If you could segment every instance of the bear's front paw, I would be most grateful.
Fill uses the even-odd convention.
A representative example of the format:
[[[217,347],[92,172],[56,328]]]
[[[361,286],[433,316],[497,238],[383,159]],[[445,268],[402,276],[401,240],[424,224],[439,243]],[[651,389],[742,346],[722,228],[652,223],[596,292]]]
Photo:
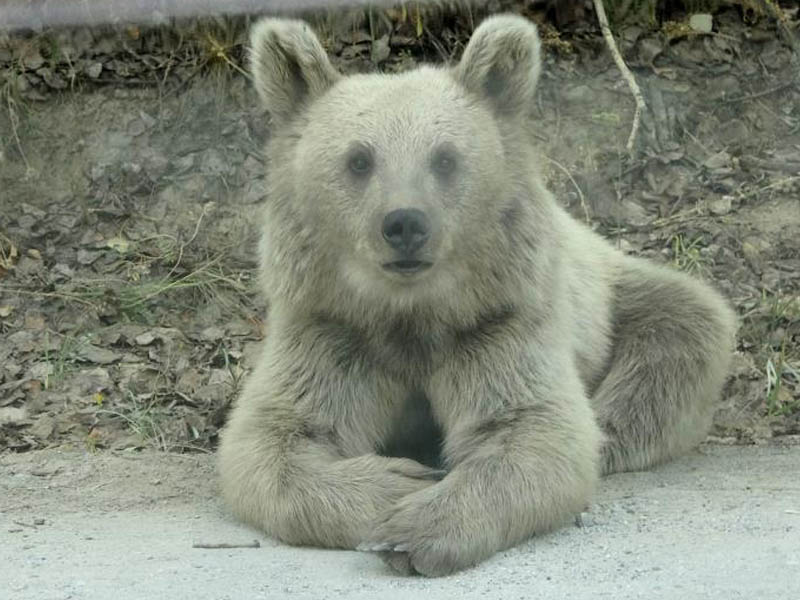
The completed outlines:
[[[483,552],[479,550],[490,545],[480,522],[465,523],[464,515],[457,507],[443,503],[430,491],[439,486],[434,486],[427,490],[404,498],[385,514],[367,541],[358,546],[360,550],[377,552],[392,569],[403,575],[418,574],[429,576],[443,576],[474,565],[494,551]]]
[[[387,551],[378,553],[380,557],[395,573],[406,576],[418,575],[419,574],[412,564],[410,555],[406,552]]]

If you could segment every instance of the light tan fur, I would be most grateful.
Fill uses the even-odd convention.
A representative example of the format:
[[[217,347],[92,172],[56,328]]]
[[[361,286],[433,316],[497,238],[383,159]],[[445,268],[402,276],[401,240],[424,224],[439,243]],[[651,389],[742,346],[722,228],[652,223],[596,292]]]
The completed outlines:
[[[521,17],[497,16],[485,20],[475,32],[460,63],[451,68],[423,67],[405,74],[342,77],[335,72],[311,29],[301,21],[275,19],[260,21],[252,31],[252,67],[256,87],[273,120],[261,254],[264,289],[270,302],[264,353],[250,377],[222,435],[219,462],[224,497],[237,516],[287,543],[377,550],[398,571],[440,576],[476,564],[497,552],[564,523],[587,505],[601,473],[648,467],[678,455],[703,439],[728,368],[736,318],[717,292],[681,273],[624,255],[567,215],[541,183],[530,136],[532,105],[541,62],[537,28]],[[384,217],[393,210],[412,208],[425,213],[431,236],[414,257],[432,266],[413,274],[386,270],[396,256],[380,230]],[[369,158],[367,174],[361,173],[353,154]]]

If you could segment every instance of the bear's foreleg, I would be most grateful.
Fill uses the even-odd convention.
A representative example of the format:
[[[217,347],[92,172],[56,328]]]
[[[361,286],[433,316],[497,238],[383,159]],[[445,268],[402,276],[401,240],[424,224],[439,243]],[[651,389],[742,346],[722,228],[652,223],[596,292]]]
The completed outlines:
[[[441,474],[410,459],[377,456],[374,449],[381,426],[390,426],[384,413],[391,391],[366,378],[347,377],[324,350],[315,354],[315,348],[281,343],[281,334],[273,333],[268,341],[264,356],[249,379],[223,433],[219,453],[219,467],[223,496],[236,515],[243,520],[290,544],[354,548],[372,531],[378,516],[406,495],[421,491],[434,484]]]
[[[559,361],[551,354],[541,364],[545,354],[509,356],[508,351],[499,356],[489,351],[471,355],[468,360],[456,361],[437,375],[430,391],[433,408],[445,431],[444,455],[450,471],[441,482],[401,499],[387,513],[364,546],[384,553],[384,559],[399,572],[417,572],[431,576],[444,575],[475,564],[538,533],[559,526],[586,507],[597,479],[601,435],[570,360]]]

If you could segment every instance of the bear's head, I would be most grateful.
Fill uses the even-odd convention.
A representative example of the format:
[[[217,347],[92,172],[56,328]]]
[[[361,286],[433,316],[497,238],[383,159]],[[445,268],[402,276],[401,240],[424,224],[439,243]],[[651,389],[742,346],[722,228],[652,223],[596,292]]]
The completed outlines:
[[[527,131],[540,69],[540,44],[535,25],[518,16],[494,16],[484,21],[475,31],[459,63],[451,67],[422,67],[408,73],[341,76],[331,65],[322,46],[307,24],[296,20],[267,19],[254,26],[251,36],[251,68],[259,95],[272,118],[272,137],[268,148],[267,209],[262,256],[268,294],[300,301],[305,293],[330,306],[352,302],[389,309],[419,310],[422,306],[469,306],[504,301],[495,295],[513,288],[507,280],[540,261],[530,256],[540,244],[536,234],[538,204],[530,199],[545,193],[537,180]]]

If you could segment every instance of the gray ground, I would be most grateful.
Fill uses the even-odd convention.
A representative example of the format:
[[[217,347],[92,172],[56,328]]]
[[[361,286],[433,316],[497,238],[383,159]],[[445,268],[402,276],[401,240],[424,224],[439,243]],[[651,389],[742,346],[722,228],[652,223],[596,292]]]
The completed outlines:
[[[161,453],[84,453],[44,451],[0,457],[0,590],[0,597],[23,600],[114,598],[118,600],[134,599],[369,598],[613,598],[791,599],[800,597],[800,447],[704,447],[690,456],[650,472],[615,475],[604,480],[594,505],[583,516],[583,529],[573,525],[504,553],[470,571],[439,580],[394,577],[374,555],[286,547],[232,521],[216,497],[212,457],[205,455],[184,456]],[[193,543],[248,543],[259,539],[260,548],[194,549]]]

